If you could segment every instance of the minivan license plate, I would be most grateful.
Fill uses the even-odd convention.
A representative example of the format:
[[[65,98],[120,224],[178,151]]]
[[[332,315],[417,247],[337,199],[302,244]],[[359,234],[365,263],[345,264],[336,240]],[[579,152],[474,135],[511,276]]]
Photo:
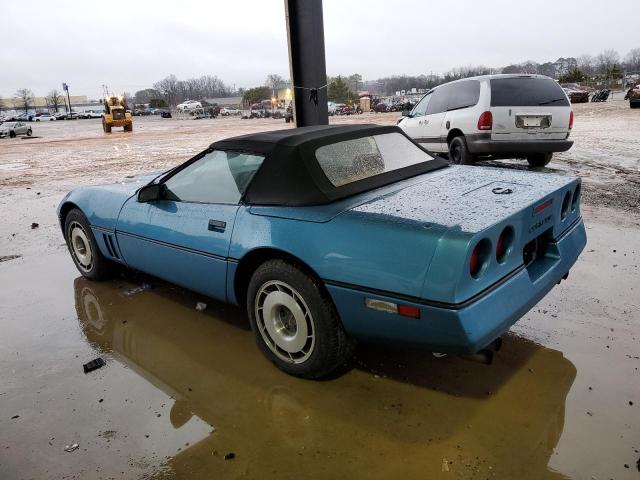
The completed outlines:
[[[524,117],[523,119],[523,123],[525,127],[540,127],[541,125],[542,117]]]

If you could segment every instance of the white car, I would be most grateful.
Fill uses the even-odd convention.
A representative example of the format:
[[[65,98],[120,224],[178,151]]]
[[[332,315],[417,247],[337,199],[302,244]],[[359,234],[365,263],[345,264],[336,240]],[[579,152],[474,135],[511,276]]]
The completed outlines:
[[[236,115],[240,115],[242,111],[238,109],[233,107],[222,107],[220,111],[220,115],[225,116]]]
[[[571,148],[573,142],[568,139],[573,125],[573,113],[567,95],[555,80],[541,75],[516,75],[504,74],[480,76],[459,80],[438,86],[425,95],[411,111],[405,111],[399,125],[408,135],[428,150],[435,153],[447,153],[451,162],[459,164],[471,164],[479,157],[502,158],[526,158],[531,166],[543,166],[548,164],[554,152],[563,152]]]
[[[185,111],[192,111],[198,109],[202,109],[202,105],[201,102],[189,100],[186,101],[180,104],[178,104],[176,108],[180,111],[184,112]]]
[[[37,113],[35,117],[33,117],[33,121],[39,122],[40,121],[55,121],[56,117],[48,113],[41,113],[43,114],[38,114]]]
[[[337,105],[335,102],[329,101],[327,103],[328,110],[328,114],[329,116],[333,116],[336,113]]]

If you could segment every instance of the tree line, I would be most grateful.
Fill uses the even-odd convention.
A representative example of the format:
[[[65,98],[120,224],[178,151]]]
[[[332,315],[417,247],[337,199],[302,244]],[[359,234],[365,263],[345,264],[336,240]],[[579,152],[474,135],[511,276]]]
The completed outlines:
[[[493,73],[507,73],[540,74],[555,78],[562,82],[607,81],[622,78],[623,71],[640,73],[640,48],[634,48],[623,57],[615,50],[608,49],[595,56],[586,54],[578,57],[559,58],[554,62],[539,63],[531,61],[510,65],[500,68],[490,68],[482,65],[476,66],[457,67],[443,74],[399,75],[364,81],[361,75],[357,73],[345,76],[327,77],[327,93],[329,100],[341,103],[346,103],[357,99],[359,91],[367,90],[376,95],[392,95],[398,91],[420,88],[429,89],[440,84],[467,77]],[[176,105],[186,100],[235,96],[241,96],[245,103],[252,104],[271,97],[274,90],[291,82],[276,74],[268,75],[263,85],[247,89],[235,89],[215,75],[207,75],[181,80],[172,74],[152,84],[152,88],[140,90],[133,95],[122,93],[128,103],[147,104],[156,108]],[[27,88],[19,88],[14,95],[14,103],[26,112],[33,106],[35,97],[32,91]],[[48,108],[57,111],[66,104],[60,91],[52,89],[45,98]]]

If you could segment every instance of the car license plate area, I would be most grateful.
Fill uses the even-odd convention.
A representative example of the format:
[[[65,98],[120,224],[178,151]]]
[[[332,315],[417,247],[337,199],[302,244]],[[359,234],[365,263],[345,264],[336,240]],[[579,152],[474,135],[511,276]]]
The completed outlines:
[[[516,127],[526,129],[536,129],[549,128],[551,125],[551,115],[516,115]]]
[[[550,228],[541,234],[527,243],[523,248],[523,261],[531,280],[535,282],[538,279],[546,272],[552,268],[559,260],[559,253],[556,245],[553,241],[552,233],[554,229]]]

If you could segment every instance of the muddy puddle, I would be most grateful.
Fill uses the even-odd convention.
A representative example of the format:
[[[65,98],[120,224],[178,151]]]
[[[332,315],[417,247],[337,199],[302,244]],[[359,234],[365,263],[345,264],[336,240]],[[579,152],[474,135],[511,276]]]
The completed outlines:
[[[507,337],[492,367],[453,357],[437,359],[426,352],[378,345],[361,345],[352,365],[326,381],[304,381],[283,374],[259,353],[243,312],[150,278],[128,274],[100,284],[80,278],[63,248],[39,257],[17,258],[0,264],[2,336],[0,340],[0,479],[61,478],[501,478],[616,478],[638,478],[640,453],[640,316],[637,305],[639,233],[635,229],[596,223],[589,228],[590,243],[572,275],[530,312]],[[97,357],[104,358],[107,366],[84,375],[81,365]],[[204,312],[194,308],[199,300],[208,303]],[[76,451],[66,452],[64,447],[77,443]]]

